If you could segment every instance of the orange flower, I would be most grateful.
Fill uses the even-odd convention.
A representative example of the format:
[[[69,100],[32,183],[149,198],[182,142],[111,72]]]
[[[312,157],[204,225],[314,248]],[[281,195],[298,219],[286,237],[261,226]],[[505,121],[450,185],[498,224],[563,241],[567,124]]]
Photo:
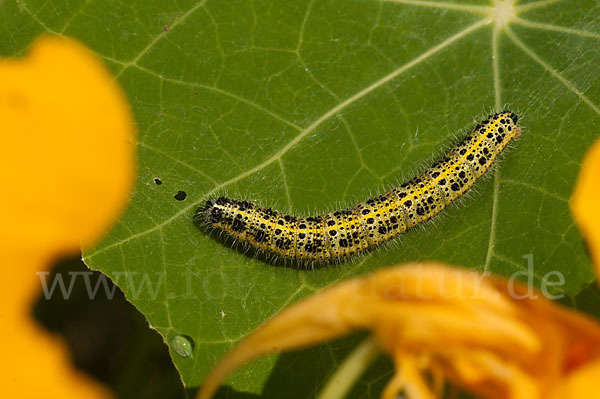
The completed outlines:
[[[583,235],[586,239],[598,275],[600,275],[600,207],[598,207],[598,203],[600,196],[600,140],[597,140],[588,151],[584,159],[576,184],[574,191],[570,200],[570,206],[576,222]]]
[[[113,396],[106,388],[75,370],[70,363],[67,348],[58,337],[50,336],[31,319],[31,305],[41,291],[40,279],[35,273],[48,269],[53,259],[66,253],[75,253],[99,240],[123,209],[130,194],[135,174],[135,134],[132,116],[125,98],[106,69],[90,50],[73,41],[55,37],[43,37],[35,42],[28,56],[22,59],[0,59],[0,182],[2,189],[0,200],[0,266],[5,277],[0,295],[1,304],[3,369],[0,375],[0,384],[6,397],[83,398],[89,399]]]
[[[392,399],[402,392],[408,398],[439,398],[439,386],[434,387],[427,376],[441,377],[454,385],[487,398],[533,399],[550,398],[600,398],[600,388],[596,382],[600,377],[600,326],[583,316],[559,307],[527,287],[502,278],[432,263],[423,265],[412,264],[379,271],[370,276],[345,281],[312,296],[280,313],[254,332],[225,356],[207,378],[198,396],[202,399],[209,399],[223,380],[235,369],[260,355],[315,344],[360,329],[370,329],[382,349],[394,359],[397,371],[384,390],[383,398]]]

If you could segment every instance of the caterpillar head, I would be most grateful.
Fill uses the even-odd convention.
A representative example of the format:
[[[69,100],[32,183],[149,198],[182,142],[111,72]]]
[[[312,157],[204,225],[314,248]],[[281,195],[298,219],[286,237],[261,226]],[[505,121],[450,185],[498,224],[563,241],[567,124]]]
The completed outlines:
[[[203,209],[201,213],[205,222],[210,225],[216,225],[222,222],[222,220],[225,214],[230,200],[226,198],[222,197],[216,198],[211,198],[207,200]]]
[[[514,125],[512,132],[512,139],[514,140],[518,140],[521,136],[521,125],[520,127],[518,123],[519,121],[519,117],[518,115],[514,113],[509,111],[505,111],[508,115],[509,118],[513,121]]]
[[[519,116],[509,110],[505,110],[503,111],[489,116],[483,125],[486,126],[485,133],[487,133],[486,137],[492,141],[498,152],[503,150],[512,140],[518,140],[521,135],[521,128],[518,124]]]

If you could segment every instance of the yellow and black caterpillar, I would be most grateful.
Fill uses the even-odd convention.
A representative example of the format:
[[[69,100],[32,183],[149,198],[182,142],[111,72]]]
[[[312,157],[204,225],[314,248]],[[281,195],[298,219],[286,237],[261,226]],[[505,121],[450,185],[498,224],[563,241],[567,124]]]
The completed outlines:
[[[521,129],[518,125],[518,116],[510,111],[504,111],[490,116],[479,124],[457,145],[442,158],[418,176],[386,193],[360,203],[349,209],[336,211],[315,217],[294,216],[267,209],[250,202],[222,197],[209,199],[198,215],[207,225],[224,232],[232,238],[274,256],[302,262],[319,262],[336,261],[348,256],[357,254],[395,237],[401,233],[433,217],[473,186],[477,179],[487,171],[512,139],[520,137]]]

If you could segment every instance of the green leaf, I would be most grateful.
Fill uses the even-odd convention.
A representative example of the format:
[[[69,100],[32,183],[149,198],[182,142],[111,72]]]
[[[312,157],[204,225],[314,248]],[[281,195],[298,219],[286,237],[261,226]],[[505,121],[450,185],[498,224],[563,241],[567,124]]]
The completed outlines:
[[[177,2],[113,1],[0,1],[0,52],[4,55],[22,55],[35,35],[48,32],[69,35],[81,40],[102,57],[128,95],[139,127],[139,180],[128,211],[100,246],[84,255],[88,265],[111,276],[168,343],[180,334],[193,340],[193,355],[185,358],[171,353],[186,386],[197,386],[225,351],[281,308],[337,280],[408,261],[435,260],[508,275],[533,268],[533,282],[538,285],[551,270],[562,273],[565,282],[551,292],[573,297],[594,279],[584,245],[569,213],[568,200],[584,151],[598,135],[600,99],[599,7],[597,1],[522,1],[515,5],[477,0],[449,2],[410,0],[261,0],[182,0]],[[404,234],[397,242],[339,265],[309,271],[275,267],[227,247],[197,229],[191,220],[197,207],[210,196],[224,194],[295,213],[318,213],[349,206],[410,177],[428,165],[487,113],[506,107],[520,114],[524,134],[493,171],[466,198],[434,221]],[[228,381],[235,391],[253,392],[290,397],[316,392],[333,367],[358,341],[351,339],[291,355],[266,358],[253,363]],[[360,389],[367,398],[371,383],[366,379]],[[180,190],[188,195],[182,202],[173,198]]]

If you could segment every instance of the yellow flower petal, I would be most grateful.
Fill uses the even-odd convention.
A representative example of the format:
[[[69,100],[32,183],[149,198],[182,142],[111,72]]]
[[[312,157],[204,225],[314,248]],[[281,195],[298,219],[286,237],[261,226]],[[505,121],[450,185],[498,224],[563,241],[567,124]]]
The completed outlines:
[[[600,277],[600,207],[598,207],[598,203],[600,196],[600,140],[597,140],[588,151],[584,159],[570,202],[570,207],[576,222],[583,235],[586,239],[597,273]]]
[[[104,66],[88,49],[73,41],[44,36],[36,42],[26,58],[0,61],[0,103],[2,131],[2,141],[0,147],[0,180],[5,194],[0,199],[0,219],[3,223],[0,232],[0,244],[19,251],[35,249],[76,250],[93,242],[114,223],[115,216],[122,210],[133,181],[134,148],[133,121],[125,98]]]
[[[553,398],[557,399],[570,398],[600,398],[600,384],[598,383],[600,374],[600,360],[597,360],[592,363],[578,370],[571,375],[554,394]]]
[[[442,377],[459,387],[490,399],[544,399],[565,386],[570,386],[567,382],[588,364],[600,358],[600,325],[583,316],[559,307],[536,292],[526,297],[529,288],[500,277],[490,277],[469,271],[436,264],[410,265],[377,271],[371,276],[341,282],[290,307],[263,325],[227,354],[207,377],[198,398],[209,399],[227,376],[246,362],[267,353],[301,347],[325,341],[357,329],[371,329],[383,349],[394,358],[397,372],[383,392],[383,398],[395,398],[401,391],[409,399],[437,397],[440,390],[436,381]],[[564,398],[591,399],[597,396],[585,395]]]
[[[3,194],[0,198],[0,253],[2,271],[6,277],[0,294],[2,323],[3,366],[0,382],[6,397],[83,398],[112,397],[106,388],[75,370],[69,361],[68,351],[61,339],[50,336],[31,319],[31,305],[42,289],[36,272],[47,270],[55,256],[67,253],[75,253],[97,241],[115,221],[126,205],[135,176],[135,132],[132,116],[125,98],[104,66],[92,52],[75,41],[54,37],[42,37],[34,43],[28,55],[21,59],[0,59],[0,182]]]

